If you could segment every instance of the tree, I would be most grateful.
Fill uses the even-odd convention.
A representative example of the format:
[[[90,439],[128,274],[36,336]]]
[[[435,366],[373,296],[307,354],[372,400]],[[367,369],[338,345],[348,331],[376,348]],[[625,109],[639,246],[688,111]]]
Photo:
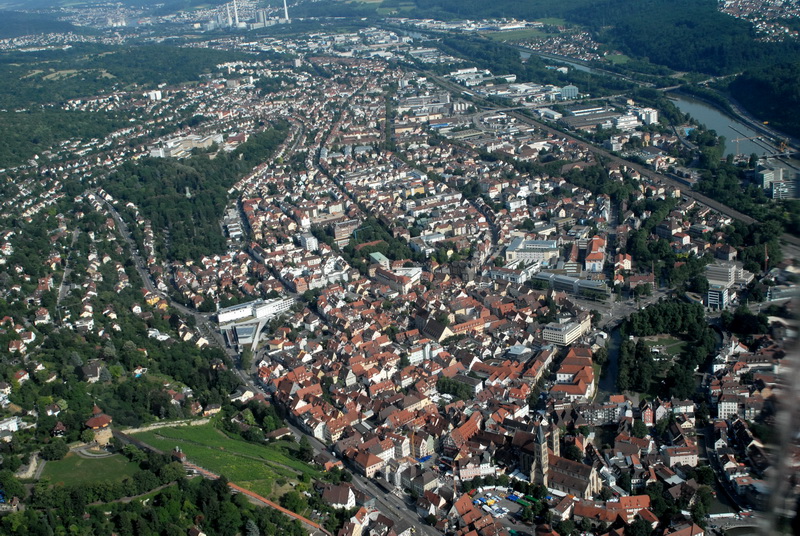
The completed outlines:
[[[253,353],[251,349],[247,347],[242,353],[240,358],[240,362],[241,368],[245,371],[249,371],[252,365],[253,361]]]
[[[435,526],[438,520],[438,518],[433,514],[429,514],[425,519],[427,524],[431,526]]]
[[[69,449],[65,441],[58,437],[46,445],[42,448],[41,453],[42,458],[48,461],[55,461],[64,458],[69,451]]]
[[[629,472],[624,472],[617,481],[617,485],[624,490],[629,493],[631,492],[631,476]]]
[[[303,435],[299,442],[299,447],[297,451],[297,458],[302,461],[307,462],[311,461],[314,455],[314,451],[307,436]]]
[[[575,524],[570,520],[560,521],[556,529],[558,533],[562,536],[571,536],[577,531]]]
[[[649,432],[647,427],[642,420],[635,420],[633,425],[632,432],[634,436],[638,438],[644,438]]]
[[[245,532],[246,536],[260,536],[261,533],[256,523],[252,519],[248,519],[247,523],[245,525]]]
[[[638,518],[625,529],[625,536],[649,536],[652,532],[652,528],[645,520]]]
[[[80,437],[81,441],[85,443],[92,443],[95,439],[95,433],[90,429],[86,429],[81,432]]]
[[[594,354],[593,356],[596,363],[602,366],[607,362],[608,358],[608,350],[604,347],[600,347]]]
[[[575,461],[580,462],[582,461],[584,457],[582,452],[577,446],[573,444],[568,444],[564,450],[564,457],[571,460]]]
[[[297,513],[302,513],[308,506],[304,496],[294,489],[281,496],[279,501],[282,507]]]

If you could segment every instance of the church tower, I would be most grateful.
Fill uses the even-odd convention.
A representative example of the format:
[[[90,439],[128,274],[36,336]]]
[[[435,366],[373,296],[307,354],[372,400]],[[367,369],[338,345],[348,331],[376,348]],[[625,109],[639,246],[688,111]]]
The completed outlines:
[[[560,457],[560,429],[556,426],[551,423],[548,428],[547,441],[548,446],[553,453],[554,457]]]
[[[535,484],[539,484],[548,487],[549,462],[548,447],[548,439],[545,433],[543,424],[538,424],[534,444],[534,458],[531,469],[530,481]]]

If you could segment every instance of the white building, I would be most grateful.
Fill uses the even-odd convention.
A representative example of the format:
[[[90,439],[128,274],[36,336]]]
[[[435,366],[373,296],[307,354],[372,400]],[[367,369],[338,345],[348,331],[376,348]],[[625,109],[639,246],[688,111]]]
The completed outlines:
[[[571,344],[585,334],[591,329],[591,317],[586,313],[582,313],[577,319],[563,321],[546,325],[542,331],[542,335],[545,341],[550,342],[562,346],[566,346]]]
[[[544,265],[550,264],[550,261],[558,258],[559,254],[559,249],[556,241],[548,240],[526,240],[520,237],[517,237],[512,240],[505,253],[506,261],[511,261],[520,260],[526,262],[538,262]]]
[[[218,324],[226,324],[246,318],[262,319],[277,316],[291,309],[295,301],[294,298],[275,298],[268,300],[258,300],[221,309],[217,312]]]

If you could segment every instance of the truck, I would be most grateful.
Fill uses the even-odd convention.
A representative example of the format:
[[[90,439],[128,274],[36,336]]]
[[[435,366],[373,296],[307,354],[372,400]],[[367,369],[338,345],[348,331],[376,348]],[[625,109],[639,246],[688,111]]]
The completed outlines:
[[[733,512],[724,512],[726,513],[721,513],[711,514],[707,515],[708,519],[719,519],[734,518],[738,515],[737,514]]]

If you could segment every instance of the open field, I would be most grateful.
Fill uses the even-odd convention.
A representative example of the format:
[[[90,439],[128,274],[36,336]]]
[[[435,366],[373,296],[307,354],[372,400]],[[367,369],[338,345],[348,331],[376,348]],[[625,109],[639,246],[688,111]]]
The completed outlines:
[[[63,460],[47,462],[42,474],[43,479],[49,479],[52,484],[62,484],[66,485],[90,483],[101,481],[122,481],[125,477],[132,476],[138,469],[137,465],[131,462],[121,455],[115,455],[110,457],[89,459],[81,457],[71,451]]]
[[[617,54],[615,55],[610,55],[605,57],[606,60],[613,64],[624,64],[631,60],[629,57],[623,54]]]
[[[292,449],[294,445],[288,442],[261,445],[227,437],[210,425],[188,427],[166,428],[134,434],[136,438],[167,453],[177,446],[186,454],[189,461],[208,470],[225,476],[230,481],[266,497],[276,498],[286,491],[287,482],[298,480],[301,474],[307,474],[311,479],[321,477],[321,472],[308,465],[287,455],[281,447]]]

